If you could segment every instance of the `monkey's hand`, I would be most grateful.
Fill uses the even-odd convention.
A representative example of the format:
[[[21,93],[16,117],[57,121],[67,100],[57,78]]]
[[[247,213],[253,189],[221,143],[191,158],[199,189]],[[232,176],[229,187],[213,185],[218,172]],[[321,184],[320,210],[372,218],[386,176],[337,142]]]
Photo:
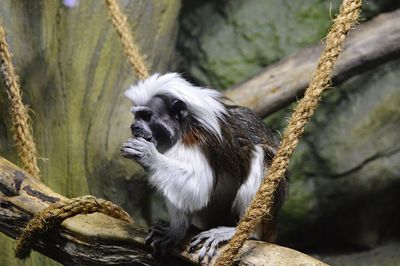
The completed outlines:
[[[181,242],[185,235],[182,230],[174,230],[170,227],[168,222],[163,221],[159,221],[153,225],[150,229],[148,234],[145,240],[145,244],[152,246],[153,250],[153,256],[165,255],[168,248],[172,248],[178,246]]]
[[[127,158],[132,159],[136,161],[146,169],[148,169],[154,164],[157,157],[159,153],[153,143],[148,141],[143,138],[129,138],[128,141],[121,145],[121,149],[122,155]]]
[[[196,250],[200,248],[198,255],[199,263],[203,262],[208,257],[208,263],[210,263],[212,259],[216,254],[216,250],[219,245],[228,241],[232,238],[235,233],[236,227],[219,227],[215,228],[200,233],[193,238],[190,244],[190,252],[194,252]]]

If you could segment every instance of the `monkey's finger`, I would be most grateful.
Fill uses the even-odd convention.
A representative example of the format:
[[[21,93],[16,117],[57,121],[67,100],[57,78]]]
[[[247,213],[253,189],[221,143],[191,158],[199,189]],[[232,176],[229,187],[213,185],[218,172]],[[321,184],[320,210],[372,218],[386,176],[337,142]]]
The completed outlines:
[[[157,241],[154,241],[150,244],[153,250],[152,254],[154,258],[155,257],[158,257],[161,253],[157,243],[155,242]]]
[[[147,144],[151,143],[151,142],[142,137],[139,137],[132,140],[137,141],[139,141],[143,143],[147,143]]]
[[[128,140],[128,141],[123,143],[121,146],[121,148],[126,148],[124,147],[129,148],[133,148],[134,147],[133,143]]]
[[[129,159],[134,158],[135,158],[133,155],[124,151],[122,151],[122,156]]]
[[[199,239],[196,240],[190,243],[190,247],[189,252],[193,252],[197,249],[199,245],[202,241],[203,240],[199,238]]]
[[[153,225],[157,226],[162,225],[160,226],[168,227],[169,226],[169,222],[167,222],[163,220],[159,219],[161,220],[159,220]]]
[[[123,152],[130,149],[131,150],[133,150],[133,147],[129,145],[122,144],[120,150],[121,148],[122,153]]]
[[[197,241],[199,239],[203,239],[211,237],[214,235],[215,235],[213,231],[214,230],[210,230],[208,231],[204,231],[200,233],[199,234],[192,238],[192,242],[195,241]]]
[[[144,241],[144,244],[147,246],[151,246],[152,241],[152,237],[149,233],[149,235],[147,235]]]
[[[136,137],[135,139],[131,138],[129,139],[128,139],[127,143],[131,144],[129,145],[134,145],[137,141]]]
[[[165,230],[169,228],[169,223],[162,220],[160,220],[156,222],[151,228],[158,228],[163,229]]]
[[[154,143],[148,141],[142,138],[138,139],[136,139],[131,142],[131,145],[136,148],[142,150],[151,150],[155,151],[156,149]]]
[[[132,148],[128,147],[121,147],[121,152],[124,153],[133,153],[134,151]]]
[[[136,137],[138,138],[129,138],[127,142],[128,143],[131,145],[148,145],[150,142],[145,139],[141,137]]]
[[[121,145],[120,149],[122,152],[126,150],[124,149],[128,149],[133,147],[127,146],[123,144],[124,145]]]
[[[207,251],[207,247],[205,246],[203,246],[200,250],[198,254],[198,263],[201,263],[203,260],[205,256]]]
[[[204,235],[198,234],[200,235],[198,235],[193,238],[191,244],[190,242],[190,247],[189,252],[194,252],[194,250],[198,249],[198,248],[203,241],[203,240],[208,238],[210,236]]]
[[[199,253],[199,262],[203,261],[203,260],[205,256],[208,252],[211,246],[212,242],[217,241],[217,243],[219,242],[217,237],[215,236],[211,236],[205,241]]]
[[[168,223],[164,221],[160,220],[150,227],[148,232],[149,232],[146,238],[145,239],[145,243],[146,245],[150,245],[153,239],[153,238],[158,237],[164,236],[169,227],[169,223]]]
[[[139,137],[137,138],[128,140],[128,142],[136,146],[147,146],[152,143],[143,138]]]
[[[143,152],[141,152],[136,149],[131,148],[127,147],[125,148],[124,148],[121,150],[123,154],[124,156],[124,154],[129,155],[140,157],[142,153]]]
[[[216,253],[216,249],[218,246],[220,242],[219,239],[214,239],[211,244],[208,250],[207,255],[209,259],[209,263],[210,262]]]
[[[194,253],[197,248],[197,246],[194,246],[190,245],[188,252],[190,253]]]
[[[145,245],[151,245],[153,241],[154,237],[155,239],[156,233],[152,231],[146,236],[145,241]]]
[[[164,251],[162,250],[160,245],[161,243],[165,238],[163,237],[154,237],[156,238],[152,241],[151,245],[153,249],[153,256],[156,257],[157,257],[163,254]]]
[[[133,143],[125,142],[127,143],[123,143],[121,146],[121,149],[133,149],[138,150],[144,147],[143,145],[137,145]]]
[[[144,147],[144,145],[139,142],[132,140],[128,140],[128,141],[124,143],[121,145],[121,149],[127,148],[131,148],[134,149],[138,147]]]
[[[173,239],[169,238],[167,238],[161,242],[160,245],[161,254],[164,256],[165,256],[170,246],[171,248],[173,241]]]
[[[161,235],[165,235],[166,231],[166,229],[164,228],[151,228],[150,231],[150,233],[154,235],[156,234]]]
[[[207,232],[202,232],[193,237],[191,241],[192,243],[198,240],[199,239],[205,238],[205,233]]]
[[[141,156],[132,154],[130,153],[122,153],[122,156],[126,158],[131,159],[137,160],[141,158]]]

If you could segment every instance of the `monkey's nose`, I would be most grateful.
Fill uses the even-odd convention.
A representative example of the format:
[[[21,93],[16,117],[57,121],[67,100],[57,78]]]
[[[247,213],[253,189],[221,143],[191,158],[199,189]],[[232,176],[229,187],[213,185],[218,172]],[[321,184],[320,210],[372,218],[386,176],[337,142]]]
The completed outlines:
[[[136,124],[132,124],[131,126],[131,130],[132,134],[135,134],[136,131],[136,133],[142,128]]]
[[[140,124],[135,123],[131,125],[132,136],[133,135],[135,137],[140,137],[145,139],[149,141],[152,139],[152,134],[143,128]]]

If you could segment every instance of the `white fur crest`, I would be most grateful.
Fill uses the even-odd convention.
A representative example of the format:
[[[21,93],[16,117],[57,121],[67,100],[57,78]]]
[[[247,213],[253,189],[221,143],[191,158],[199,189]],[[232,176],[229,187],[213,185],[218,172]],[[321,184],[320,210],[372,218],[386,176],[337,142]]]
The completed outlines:
[[[178,73],[168,73],[163,75],[156,73],[148,78],[137,83],[125,91],[125,96],[131,100],[134,105],[144,105],[153,97],[157,95],[169,95],[185,102],[191,115],[195,117],[204,128],[210,132],[221,138],[221,130],[218,119],[223,119],[223,115],[226,114],[226,110],[220,100],[221,99],[221,95],[218,91],[194,86],[181,77]]]
[[[245,211],[249,205],[253,197],[258,190],[264,177],[264,152],[261,146],[255,146],[255,149],[251,163],[250,170],[249,174],[245,183],[241,185],[238,191],[235,199],[232,207],[239,211],[240,218],[242,217]]]
[[[169,150],[164,154],[159,154],[160,157],[157,164],[152,167],[152,172],[150,176],[150,183],[156,187],[176,208],[186,212],[192,212],[201,209],[207,205],[209,201],[213,185],[214,178],[212,170],[207,160],[198,146],[188,147],[178,142]]]

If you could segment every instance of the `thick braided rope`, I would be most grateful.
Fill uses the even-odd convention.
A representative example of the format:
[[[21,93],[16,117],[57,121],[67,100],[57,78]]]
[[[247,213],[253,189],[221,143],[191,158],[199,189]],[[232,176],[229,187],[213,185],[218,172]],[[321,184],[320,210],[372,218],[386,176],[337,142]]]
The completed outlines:
[[[64,220],[79,214],[88,214],[96,212],[100,212],[120,220],[131,222],[131,218],[126,212],[116,205],[103,199],[98,199],[93,196],[88,195],[64,201],[60,201],[53,204],[35,215],[28,223],[21,234],[17,239],[15,254],[16,257],[22,259],[29,256],[34,241],[43,233],[50,229],[60,225]]]
[[[113,24],[119,36],[125,52],[131,65],[136,73],[140,79],[146,79],[149,75],[149,71],[142,56],[141,55],[138,48],[135,44],[131,32],[127,23],[127,19],[120,9],[116,0],[106,0],[106,5]]]
[[[18,76],[15,71],[12,61],[12,56],[9,50],[4,29],[0,24],[0,70],[5,81],[7,94],[10,101],[10,109],[12,117],[12,124],[13,137],[17,147],[18,153],[23,164],[24,169],[33,176],[39,178],[39,169],[37,163],[37,151],[32,134],[32,130],[27,109],[23,104],[22,99]]]
[[[331,79],[333,67],[341,51],[341,47],[347,34],[356,23],[361,9],[362,0],[343,0],[340,10],[340,13],[335,20],[328,34],[326,41],[326,46],[319,60],[319,63],[304,97],[298,104],[293,113],[285,130],[280,148],[272,162],[264,181],[241,221],[237,227],[236,233],[222,252],[215,265],[231,265],[234,261],[239,250],[243,245],[248,236],[255,230],[256,225],[260,223],[263,217],[271,214],[274,193],[285,173],[291,156],[304,130],[305,125],[309,120],[317,106],[323,91],[329,86]]]

